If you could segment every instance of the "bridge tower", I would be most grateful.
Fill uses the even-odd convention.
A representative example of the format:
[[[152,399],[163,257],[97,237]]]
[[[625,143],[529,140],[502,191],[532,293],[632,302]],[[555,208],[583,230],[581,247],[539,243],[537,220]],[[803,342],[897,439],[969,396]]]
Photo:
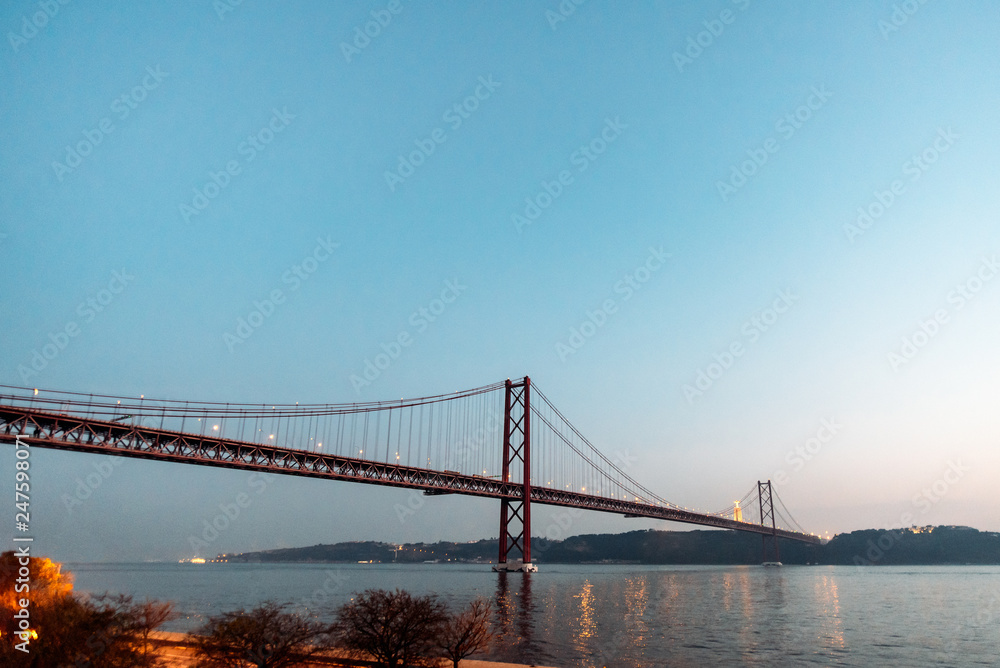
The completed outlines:
[[[526,377],[516,382],[506,380],[502,475],[501,480],[505,483],[511,482],[511,474],[520,466],[522,470],[521,493],[516,497],[501,499],[498,563],[492,569],[496,571],[514,571],[533,572],[538,569],[531,563],[530,542],[531,521],[530,506],[530,378]],[[520,558],[511,559],[511,552],[520,553]]]
[[[777,539],[771,480],[765,482],[758,481],[758,490],[761,524],[765,529],[770,519],[771,534],[762,534],[763,552],[763,565],[781,565]],[[769,553],[774,557],[769,559]]]

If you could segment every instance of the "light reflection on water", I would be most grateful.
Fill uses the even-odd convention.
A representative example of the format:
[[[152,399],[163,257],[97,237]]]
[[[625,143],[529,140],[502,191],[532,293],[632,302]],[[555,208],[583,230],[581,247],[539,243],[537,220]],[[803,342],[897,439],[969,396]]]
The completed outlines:
[[[570,668],[649,668],[664,666],[736,665],[761,666],[784,665],[996,665],[1000,650],[1000,567],[676,567],[544,565],[536,574],[494,573],[479,565],[185,564],[66,565],[76,576],[76,589],[95,592],[107,590],[175,601],[184,615],[169,630],[191,630],[213,614],[270,599],[288,601],[312,615],[328,619],[332,609],[365,588],[404,588],[416,594],[436,593],[455,608],[481,595],[494,601],[498,642],[489,658]]]
[[[837,583],[835,578],[828,576],[822,576],[816,580],[814,592],[817,608],[825,622],[821,632],[817,636],[817,641],[827,648],[841,650],[845,648],[845,642],[843,632]]]
[[[581,651],[588,646],[587,639],[597,638],[597,627],[595,619],[593,585],[586,579],[581,588],[580,592],[573,597],[579,599],[578,620],[579,627],[576,636],[576,648]]]

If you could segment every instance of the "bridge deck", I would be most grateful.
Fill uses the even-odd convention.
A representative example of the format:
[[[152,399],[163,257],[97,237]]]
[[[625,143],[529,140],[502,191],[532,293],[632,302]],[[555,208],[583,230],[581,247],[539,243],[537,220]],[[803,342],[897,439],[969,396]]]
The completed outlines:
[[[18,435],[32,446],[80,452],[87,452],[209,466],[313,477],[423,490],[428,492],[493,498],[522,499],[524,491],[522,483],[506,482],[482,476],[384,463],[355,458],[121,423],[5,405],[0,407],[0,442],[13,442]],[[531,486],[531,503],[569,507],[771,535],[818,545],[822,541],[816,536],[667,507],[562,490],[544,486]]]

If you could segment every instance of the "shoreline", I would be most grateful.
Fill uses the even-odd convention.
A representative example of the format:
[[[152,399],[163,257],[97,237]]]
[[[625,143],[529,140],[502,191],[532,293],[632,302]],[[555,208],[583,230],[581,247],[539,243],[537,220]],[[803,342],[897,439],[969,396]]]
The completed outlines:
[[[188,634],[179,632],[155,631],[150,634],[150,640],[157,649],[158,654],[169,668],[190,668],[194,661],[194,649],[187,640]],[[374,662],[347,658],[345,654],[334,651],[327,655],[309,658],[296,665],[306,668],[321,668],[325,666],[339,666],[346,668],[370,667],[378,665]],[[535,664],[520,664],[469,659],[460,661],[460,668],[558,668],[551,666],[539,666]],[[445,662],[449,667],[451,662]]]

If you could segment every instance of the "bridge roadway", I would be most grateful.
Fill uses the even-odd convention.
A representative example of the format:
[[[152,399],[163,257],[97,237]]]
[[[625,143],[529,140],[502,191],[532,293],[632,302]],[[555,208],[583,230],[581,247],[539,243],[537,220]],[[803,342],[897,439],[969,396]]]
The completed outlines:
[[[481,476],[390,464],[341,456],[100,420],[3,404],[0,408],[0,442],[14,442],[17,435],[30,446],[210,466],[331,479],[422,490],[432,494],[460,494],[479,497],[521,499],[524,493],[523,483],[507,482]],[[640,502],[609,498],[546,487],[531,486],[530,503],[569,507],[764,534],[776,533],[779,537],[820,545],[820,538],[812,535],[737,521],[726,518]]]

